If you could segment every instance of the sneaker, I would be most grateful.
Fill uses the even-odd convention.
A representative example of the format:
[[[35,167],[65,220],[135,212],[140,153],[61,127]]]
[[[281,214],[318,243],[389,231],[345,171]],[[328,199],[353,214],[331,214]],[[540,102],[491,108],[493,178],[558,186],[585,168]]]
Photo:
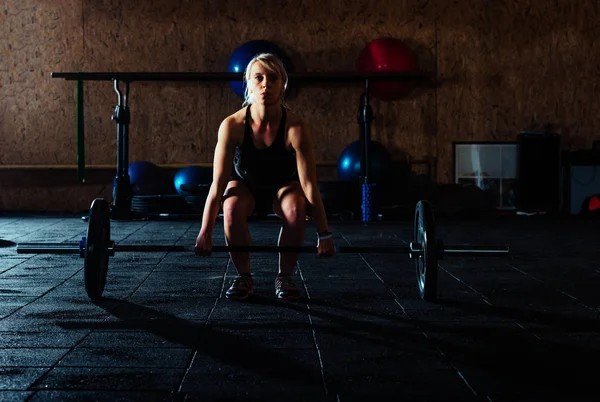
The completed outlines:
[[[234,280],[231,286],[226,292],[226,297],[230,299],[241,300],[247,299],[249,296],[253,294],[253,281],[251,275],[238,275]]]
[[[295,283],[294,279],[290,276],[283,276],[277,275],[275,282],[275,292],[278,299],[296,300],[299,299],[300,295]]]

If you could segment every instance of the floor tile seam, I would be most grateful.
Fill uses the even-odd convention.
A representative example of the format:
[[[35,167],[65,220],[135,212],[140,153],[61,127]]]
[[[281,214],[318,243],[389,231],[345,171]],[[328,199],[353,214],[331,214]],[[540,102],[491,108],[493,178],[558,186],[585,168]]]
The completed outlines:
[[[552,286],[543,280],[520,269],[510,263],[505,263],[508,267],[522,274],[527,277],[531,280],[535,281],[543,285],[547,288],[555,292],[557,292],[565,296],[586,308],[591,311],[596,313],[600,312],[600,308],[595,308],[587,305],[580,300],[574,296],[570,294]],[[488,298],[482,293],[478,291],[474,288],[458,277],[445,268],[444,268],[442,264],[438,263],[440,269],[481,297],[482,297],[484,302],[489,305],[492,306],[492,305]]]
[[[9,346],[7,347],[0,347],[0,350],[5,351],[10,350],[8,351],[17,350],[67,350],[71,349],[69,347],[53,346],[44,347],[38,346],[31,347],[23,346]]]
[[[39,231],[47,229],[52,227],[72,218],[51,218],[54,219],[58,219],[58,221],[49,223],[41,227],[37,227],[36,229],[24,234],[18,236],[10,239],[12,240],[10,241],[14,241],[20,238],[28,236]],[[28,218],[23,218],[19,220],[25,220]]]
[[[442,361],[449,365],[454,371],[458,377],[472,393],[476,397],[480,396],[476,389],[472,387],[468,380],[460,370],[454,363],[443,351],[438,345],[433,344],[433,346],[438,353],[442,358]],[[399,298],[396,298],[395,301],[401,308],[411,324],[415,328],[422,334],[427,341],[433,342],[427,334],[408,312],[401,303]]]
[[[438,263],[438,265],[440,268],[454,279],[465,286],[476,294],[482,298],[482,299],[488,306],[493,307],[492,303],[485,295],[466,283],[466,282],[459,278],[443,267],[443,265]],[[517,320],[511,320],[516,326],[522,329],[527,329]],[[534,334],[529,334],[538,339],[540,338]]]
[[[489,395],[481,395],[469,382],[467,378],[454,363],[453,361],[446,356],[442,349],[436,346],[437,350],[454,369],[462,380],[473,393],[477,397],[484,397],[488,400],[491,400]],[[442,264],[438,263],[439,268],[448,274],[454,279],[468,288],[476,294],[481,297],[484,302],[490,306],[494,305],[480,292],[466,283],[466,282],[454,275],[446,269],[444,268]],[[529,336],[531,336],[539,340],[540,338],[536,335],[529,332],[521,323],[516,320],[511,320],[515,325],[522,330]],[[430,339],[426,332],[417,324],[414,324],[423,334],[427,339]],[[397,304],[401,305],[398,298]],[[412,321],[412,317],[407,314]]]
[[[31,255],[30,257],[26,258],[24,258],[18,263],[14,266],[6,269],[6,270],[0,272],[0,276],[1,275],[14,269],[35,257],[37,255]],[[0,279],[2,279],[1,276]]]
[[[43,367],[47,369],[42,373],[28,386],[26,390],[29,391],[34,391],[35,389],[36,384],[40,383],[43,378],[44,378],[51,372],[55,369],[60,361],[65,358],[68,353],[72,350],[73,350],[75,346],[71,349],[65,353],[58,359],[55,362],[55,363],[48,367]]]
[[[98,350],[121,350],[125,351],[130,350],[146,350],[151,346],[113,346],[109,347],[105,346],[78,346],[76,350],[91,350],[89,349]],[[183,351],[185,350],[192,351],[194,347],[174,346],[160,346],[152,345],[151,348],[152,350],[171,351]],[[110,333],[110,331],[96,331],[96,333],[102,332],[106,333]],[[148,332],[143,331],[144,334]],[[60,349],[65,349],[63,348],[57,348]]]
[[[12,269],[17,267],[19,265],[37,256],[44,254],[45,253],[39,253],[37,254],[31,255],[31,257],[25,259],[20,263],[15,266],[10,268],[10,269],[0,272],[0,274],[2,274]],[[64,218],[59,220],[59,221],[41,228],[36,229],[36,231],[42,229],[46,229],[55,225],[57,225],[65,221],[66,220],[73,219],[71,218]],[[17,239],[26,236],[30,235],[32,233],[29,233],[22,235],[15,238],[13,239]],[[78,235],[73,235],[68,239],[71,239],[76,236],[80,236]],[[86,229],[85,229],[80,232],[86,233]],[[21,218],[23,219],[21,220],[25,219],[27,218]],[[18,243],[17,241],[17,245],[18,247]]]
[[[456,365],[443,351],[439,346],[434,344],[432,345],[442,358],[442,360],[452,368],[459,378],[471,392],[476,397],[481,396],[475,388],[471,385],[466,377]],[[400,297],[388,286],[388,290],[394,295],[394,301],[398,304],[409,321],[427,340],[431,339],[419,324],[415,322],[413,317],[409,313],[407,309],[402,305]],[[484,302],[491,305],[485,296],[448,271],[438,262],[438,267],[459,282],[462,283],[482,298]],[[364,261],[370,266],[366,260]]]
[[[146,272],[145,272],[145,276],[141,280],[124,298],[125,301],[135,295],[136,292],[147,282],[149,278],[153,273],[158,272],[157,270],[158,266],[166,257],[168,253],[166,253],[159,259],[158,263],[154,264],[147,264],[153,266],[153,267],[150,271]],[[143,272],[145,271],[136,271],[139,272]]]
[[[316,351],[320,370],[322,384],[325,395],[328,397],[330,393],[329,388],[327,382],[327,376],[325,370],[325,366],[322,355],[321,348],[318,341],[316,332],[310,311],[311,309],[310,303],[305,303],[309,325],[313,341],[314,350]],[[311,299],[309,291],[299,262],[297,262],[297,269],[301,279],[307,299],[309,300]],[[339,396],[336,396],[338,401],[339,401]]]
[[[27,389],[30,390],[53,370],[54,370],[64,358],[82,344],[94,331],[96,329],[102,325],[107,322],[111,315],[111,313],[114,309],[118,307],[118,304],[113,310],[107,311],[103,319],[96,322],[95,326],[91,327],[84,336],[83,336],[62,355],[53,365],[36,379]],[[82,268],[80,271],[84,269]]]
[[[373,273],[378,280],[382,283],[391,294],[393,296],[393,300],[397,302],[397,304],[400,299],[396,293],[391,287],[387,285],[383,278],[379,275],[375,269],[368,261],[363,254],[359,254],[360,257],[367,266]],[[405,306],[400,305],[403,311],[403,313],[407,315],[406,311],[404,307]],[[350,245],[350,243],[342,234],[342,238]],[[394,237],[398,238],[399,237],[395,234],[394,233]],[[405,243],[407,242],[403,240],[402,240],[401,241]]]
[[[227,274],[229,268],[232,263],[232,259],[228,257],[222,277],[221,282],[222,280],[221,288],[220,292],[214,300],[213,305],[207,316],[203,321],[205,326],[209,324],[210,319],[214,312],[218,303],[225,291]],[[192,351],[191,355],[187,362],[182,375],[179,383],[177,387],[177,392],[181,394],[185,380],[190,372],[194,362],[198,354],[199,347],[198,346],[199,339],[197,339]]]
[[[98,364],[100,365],[72,364],[58,364],[51,369],[95,369],[106,369],[110,370],[114,369],[139,370],[153,369],[166,370],[183,370],[185,367],[182,365],[167,366],[151,365],[133,365],[121,364],[106,365]],[[49,368],[49,366],[0,366],[0,369],[5,368]]]
[[[21,389],[0,389],[0,394],[5,391],[10,392],[33,393],[23,401],[25,402],[32,400],[35,396],[35,394],[61,393],[72,394],[94,393],[96,394],[101,393],[105,395],[108,394],[122,395],[135,394],[135,396],[148,394],[151,398],[157,394],[165,394],[170,396],[177,395],[170,389],[150,390],[146,389],[130,389],[126,388],[122,389],[92,388],[65,388],[67,387],[59,388],[47,387],[47,388],[31,390],[26,391]],[[179,395],[186,396],[187,392]],[[188,399],[180,399],[184,401]],[[155,399],[150,399],[151,401]]]
[[[555,292],[557,292],[564,296],[568,298],[587,309],[593,312],[598,313],[600,312],[600,306],[596,307],[593,307],[586,304],[577,297],[557,287],[555,287],[544,280],[537,277],[518,268],[511,263],[506,263],[507,266],[516,271],[541,284]]]
[[[443,272],[450,276],[450,277],[464,286],[474,293],[478,296],[482,298],[483,302],[489,305],[490,306],[492,305],[488,298],[482,293],[455,275],[450,271],[444,267],[444,264],[438,261],[438,268]]]
[[[36,297],[32,296],[34,299],[24,305],[19,307],[6,316],[1,318],[0,317],[0,321],[10,317],[22,309],[37,301],[56,289],[74,277],[78,274],[83,270],[83,267],[82,267],[61,282],[57,285],[51,288],[45,292],[41,295]]]
[[[143,224],[136,228],[134,228],[134,230],[122,238],[117,242],[116,240],[114,244],[118,244],[124,241],[150,224],[153,221],[144,221]],[[111,240],[112,242],[112,238],[108,240]]]
[[[92,328],[78,341],[71,347],[50,367],[32,383],[28,389],[29,390],[37,383],[41,380],[57,367],[59,367],[60,362],[64,360],[67,355],[72,352],[76,349],[90,336],[92,332],[106,321],[110,317],[110,313],[103,319],[105,320],[100,321]]]
[[[146,265],[150,265],[154,267],[142,281],[125,299],[127,299],[135,294],[136,291],[147,281],[151,274],[155,272],[161,272],[157,270],[159,265],[165,260],[169,253],[170,252],[165,252],[159,259],[157,263],[144,264]],[[121,239],[120,242],[124,241],[129,237],[150,224],[153,221],[147,221],[142,225],[128,235]],[[177,244],[185,235],[190,228],[194,222],[190,222],[187,229],[183,230],[180,236],[172,243]]]
[[[359,256],[379,281],[381,281],[387,289],[391,291],[390,287],[386,285],[385,281],[383,279],[372,266],[367,260],[363,254],[364,253],[358,253]],[[352,244],[343,233],[341,233],[340,238],[345,241],[348,246],[352,246]],[[408,243],[404,240],[399,238],[399,236],[395,233],[393,233],[392,236],[393,237],[400,240],[403,244],[405,247]],[[396,299],[396,296],[392,290],[392,293]],[[397,254],[401,254],[403,253],[399,253]]]
[[[364,256],[363,253],[359,253],[360,258],[362,259],[364,263],[368,266],[371,271],[388,290],[392,295],[395,302],[399,304],[404,313],[404,314],[408,316],[405,309],[402,305],[398,303],[399,298],[393,290],[388,286],[380,275],[376,271],[373,267],[367,260]],[[323,379],[326,390],[326,394],[328,395],[327,385],[325,378],[325,370],[323,362],[319,353],[319,358],[322,369]],[[314,328],[312,319],[309,313],[309,318],[311,325],[312,330],[315,343],[318,347],[316,332]],[[342,240],[343,240],[350,246],[353,244],[342,234],[340,236]],[[305,289],[308,295],[308,290],[305,284]],[[398,236],[394,234],[395,237],[399,237]],[[403,239],[402,242],[406,243]],[[310,309],[310,306],[307,307]]]
[[[120,393],[129,394],[133,393],[137,394],[142,393],[149,393],[153,394],[160,393],[167,393],[171,395],[175,394],[172,388],[164,386],[165,387],[151,388],[150,390],[142,385],[142,386],[119,388],[108,388],[100,386],[94,387],[61,387],[45,386],[42,388],[38,388],[30,387],[26,390],[19,390],[25,392],[36,392],[34,393],[51,391],[72,392],[86,392],[103,393],[107,392],[112,393]],[[177,392],[177,394],[184,395],[182,394]],[[32,400],[30,398],[26,400]]]
[[[7,221],[5,222],[0,223],[0,228],[4,227],[5,226],[13,224],[27,219],[27,217],[22,216],[20,217],[14,218],[11,222],[10,218],[7,218]],[[4,220],[4,218],[1,219]]]

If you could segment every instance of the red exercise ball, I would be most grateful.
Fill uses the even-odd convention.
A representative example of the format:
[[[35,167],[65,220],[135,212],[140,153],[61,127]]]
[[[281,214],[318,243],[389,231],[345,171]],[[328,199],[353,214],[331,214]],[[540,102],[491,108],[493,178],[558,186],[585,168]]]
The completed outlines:
[[[364,48],[360,52],[356,62],[356,67],[359,72],[413,72],[418,71],[418,58],[414,51],[407,45],[399,39],[391,38],[380,38],[372,41]],[[415,88],[415,84],[410,82],[374,82],[370,87],[370,94],[383,100],[397,100],[409,94]]]

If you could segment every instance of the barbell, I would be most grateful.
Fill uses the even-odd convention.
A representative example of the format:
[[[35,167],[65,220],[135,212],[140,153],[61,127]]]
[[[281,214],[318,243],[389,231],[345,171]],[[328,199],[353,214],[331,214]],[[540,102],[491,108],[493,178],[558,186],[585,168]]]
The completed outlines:
[[[184,252],[195,253],[194,246],[176,245],[133,245],[117,244],[110,239],[110,208],[108,202],[101,198],[97,198],[92,202],[89,212],[87,233],[79,243],[17,243],[17,254],[77,254],[84,259],[84,280],[86,293],[93,300],[101,298],[105,288],[108,271],[109,257],[114,256],[116,252]],[[508,246],[445,245],[437,238],[433,211],[431,206],[427,201],[420,200],[415,207],[413,239],[408,246],[335,246],[336,253],[377,253],[408,254],[409,258],[415,261],[419,294],[422,299],[428,301],[435,301],[437,297],[438,260],[443,259],[444,254],[466,256],[500,256],[509,254]],[[223,252],[263,252],[282,253],[286,252],[309,253],[316,253],[316,246],[225,246],[215,245],[211,250],[216,253]]]

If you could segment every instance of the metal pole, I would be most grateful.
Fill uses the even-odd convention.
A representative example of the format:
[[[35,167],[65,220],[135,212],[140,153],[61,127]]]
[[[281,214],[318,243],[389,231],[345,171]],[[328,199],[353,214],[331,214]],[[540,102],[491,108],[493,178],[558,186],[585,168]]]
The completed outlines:
[[[116,182],[113,194],[113,200],[111,214],[112,219],[128,219],[131,215],[131,197],[130,178],[128,172],[128,134],[130,118],[130,114],[128,105],[129,83],[125,82],[125,95],[120,92],[118,80],[114,80],[114,89],[118,96],[118,102],[115,109],[115,113],[111,118],[116,122],[117,136],[117,153],[116,164],[117,162]]]

